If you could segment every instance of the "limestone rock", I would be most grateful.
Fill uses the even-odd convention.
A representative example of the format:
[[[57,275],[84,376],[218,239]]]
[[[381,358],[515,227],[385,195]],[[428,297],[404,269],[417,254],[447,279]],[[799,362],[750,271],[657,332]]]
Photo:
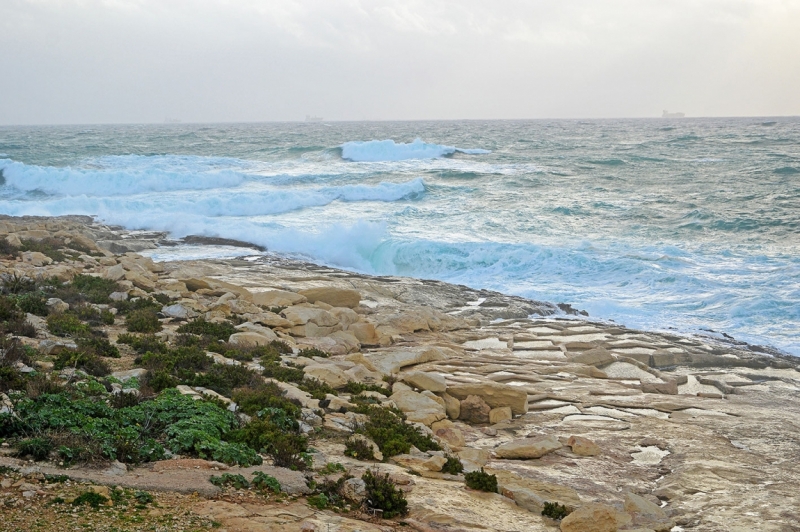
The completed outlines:
[[[561,448],[562,444],[553,436],[549,436],[542,438],[526,438],[509,442],[501,445],[495,449],[495,453],[498,458],[505,459],[520,459],[524,460],[529,459],[538,458]]]
[[[389,398],[399,409],[405,413],[409,421],[422,423],[427,426],[446,417],[445,408],[437,402],[430,398],[413,391],[400,391],[395,393]]]
[[[462,448],[466,444],[464,436],[461,430],[455,427],[453,423],[448,420],[436,421],[431,425],[431,429],[437,438],[444,441],[452,448]]]
[[[561,532],[615,532],[622,526],[627,525],[630,521],[630,517],[626,514],[622,513],[612,506],[598,503],[593,503],[581,507],[570,514],[561,521],[560,528]]]
[[[369,438],[361,434],[354,434],[349,437],[349,440],[361,441],[372,449],[373,455],[376,461],[383,461],[383,455],[378,445],[373,441]]]
[[[662,508],[650,501],[638,495],[629,492],[625,494],[624,510],[633,518],[633,524],[640,527],[652,529],[658,532],[668,532],[675,524],[673,520],[669,518]]]
[[[470,395],[460,402],[460,412],[459,419],[470,423],[478,424],[489,423],[490,406],[479,396],[475,395]]]
[[[259,306],[270,308],[275,307],[286,307],[306,302],[308,300],[303,296],[297,293],[281,290],[273,290],[269,291],[253,293],[253,303]]]
[[[164,306],[161,311],[166,317],[184,319],[192,318],[197,316],[197,312],[192,309],[185,306],[179,303],[167,306]]]
[[[516,502],[519,506],[540,515],[545,502],[556,502],[565,506],[572,511],[581,505],[581,500],[577,492],[569,487],[520,475],[512,471],[499,470],[490,471],[497,476],[500,493]]]
[[[422,466],[431,471],[440,471],[447,461],[447,459],[442,456],[437,455],[433,455],[422,464]]]
[[[353,324],[359,322],[360,316],[356,312],[349,308],[341,307],[334,307],[328,310],[335,317],[336,317],[339,323],[342,327],[346,328]]]
[[[443,349],[435,347],[421,347],[417,348],[405,348],[381,350],[370,354],[367,358],[375,367],[379,371],[386,375],[397,373],[401,368],[409,366],[428,362],[444,360],[448,358]]]
[[[250,322],[245,322],[235,327],[238,331],[255,333],[270,339],[270,341],[277,340],[277,335],[270,329],[254,323]]]
[[[289,328],[293,325],[290,321],[272,312],[260,312],[256,314],[245,314],[244,317],[252,322],[261,324],[271,328]]]
[[[39,252],[32,251],[30,252],[25,252],[21,253],[23,263],[29,264],[36,267],[40,267],[51,264],[53,261],[51,258]]]
[[[489,423],[494,424],[509,420],[513,418],[512,412],[510,407],[498,407],[490,410],[489,415]]]
[[[345,386],[349,380],[347,376],[342,369],[333,364],[309,364],[303,368],[306,376],[317,379],[329,385],[334,388],[340,388]]]
[[[258,346],[267,345],[278,337],[273,334],[271,338],[260,333],[252,332],[242,332],[240,333],[235,333],[230,336],[228,342],[234,345],[251,346]]]
[[[571,447],[574,454],[581,456],[595,456],[600,454],[601,450],[597,444],[587,438],[573,435],[567,440],[567,445]]]
[[[350,332],[357,338],[362,345],[369,346],[376,346],[381,345],[381,340],[373,324],[368,322],[358,322],[349,325],[346,329]]]
[[[359,478],[350,478],[344,482],[341,491],[343,497],[348,500],[353,502],[360,503],[363,501],[366,495],[366,486],[364,481]]]
[[[447,388],[445,379],[442,375],[428,372],[414,371],[402,376],[402,380],[413,387],[423,390],[428,390],[432,392],[445,392]]]
[[[491,408],[495,408],[507,406],[511,407],[513,415],[522,415],[528,412],[528,396],[526,391],[513,386],[487,381],[478,383],[460,384],[448,387],[447,393],[458,399],[462,400],[471,395],[476,395],[481,397]]]
[[[490,456],[489,452],[485,449],[469,448],[463,448],[457,452],[457,456],[461,461],[466,471],[477,471],[488,463]]]
[[[49,298],[46,303],[49,312],[54,313],[58,313],[65,312],[70,309],[70,305],[62,300],[57,298]]]
[[[329,287],[322,287],[298,291],[300,295],[305,296],[310,303],[321,301],[335,307],[355,308],[359,305],[361,297],[359,292],[354,290]]]
[[[305,325],[309,322],[321,327],[331,327],[339,324],[338,319],[326,310],[303,304],[289,307],[285,309],[281,312],[281,316],[288,320],[294,326],[298,326]]]
[[[612,363],[617,359],[603,347],[597,347],[592,349],[587,350],[577,353],[568,353],[567,356],[570,362],[574,362],[594,366],[600,366]]]
[[[439,395],[444,401],[447,415],[449,419],[455,420],[460,417],[460,412],[461,404],[459,400],[447,393],[443,393]]]
[[[670,380],[666,382],[652,382],[642,383],[641,386],[642,392],[647,393],[665,394],[674,395],[678,394],[678,387],[677,382],[673,380]]]

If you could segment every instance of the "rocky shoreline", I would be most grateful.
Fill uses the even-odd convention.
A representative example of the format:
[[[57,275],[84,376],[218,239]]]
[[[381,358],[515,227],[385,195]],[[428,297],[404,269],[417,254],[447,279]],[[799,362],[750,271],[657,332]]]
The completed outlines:
[[[234,327],[224,345],[252,348],[278,341],[289,347],[271,371],[264,359],[238,360],[208,349],[213,365],[240,367],[275,383],[301,411],[297,429],[310,440],[312,466],[303,472],[265,463],[244,466],[199,459],[188,452],[152,462],[59,465],[56,458],[33,462],[18,453],[19,436],[9,435],[0,451],[0,467],[7,467],[0,503],[22,520],[25,509],[47,504],[59,491],[45,480],[52,475],[67,475],[75,485],[115,486],[197,498],[186,505],[191,515],[221,524],[226,530],[326,530],[329,525],[340,530],[561,530],[565,531],[662,530],[800,530],[800,496],[796,494],[800,407],[798,359],[770,349],[722,339],[638,331],[592,321],[573,309],[440,282],[394,277],[373,277],[268,255],[240,259],[155,262],[139,253],[175,242],[162,233],[130,232],[96,223],[89,217],[33,218],[2,217],[0,231],[9,253],[0,263],[6,286],[10,279],[58,279],[67,285],[80,275],[116,282],[108,303],[94,303],[93,312],[119,314],[96,327],[120,355],[108,359],[110,395],[144,394],[124,382],[152,378],[155,373],[125,341],[132,314],[121,315],[124,302],[159,299],[157,340],[173,347],[184,341],[178,328],[197,321]],[[326,464],[342,464],[352,491],[363,490],[361,476],[368,470],[389,474],[408,501],[408,515],[384,520],[360,503],[341,513],[315,507],[316,487],[345,473],[325,470]],[[54,331],[52,315],[76,310],[57,298],[48,298],[45,315],[26,314],[33,335],[10,335],[26,347],[30,360],[13,365],[22,374],[43,374],[72,383],[91,378],[77,367],[56,369],[59,353],[81,351],[81,340]],[[384,452],[363,433],[371,408],[397,408],[437,449],[383,453],[383,460],[362,460],[344,453],[355,439]],[[277,499],[211,484],[208,479],[222,472],[250,477],[258,470],[278,480],[283,495]],[[212,399],[235,410],[230,396],[204,386],[183,383],[172,386],[187,398]],[[497,494],[467,489],[463,473],[483,471],[497,478]],[[310,392],[295,381],[279,378],[290,369],[336,393]],[[557,503],[571,513],[561,520],[541,516],[546,503]],[[7,416],[15,415],[20,395],[6,389],[3,407]],[[192,244],[238,245],[228,241],[193,239]],[[452,458],[464,469],[447,473]],[[239,424],[252,418],[239,411]]]

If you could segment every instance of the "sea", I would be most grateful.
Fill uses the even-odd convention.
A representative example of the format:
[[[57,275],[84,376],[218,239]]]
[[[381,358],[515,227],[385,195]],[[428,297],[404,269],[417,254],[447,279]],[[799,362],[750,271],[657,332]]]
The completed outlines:
[[[573,306],[587,311],[593,319],[648,330],[727,337],[800,355],[800,118],[686,118],[678,119],[349,122],[0,127],[0,213],[15,215],[93,215],[104,222],[134,229],[170,231],[175,238],[191,235],[217,236],[251,242],[279,254],[364,273],[435,279]],[[156,259],[241,256],[242,248],[184,246],[153,251]]]

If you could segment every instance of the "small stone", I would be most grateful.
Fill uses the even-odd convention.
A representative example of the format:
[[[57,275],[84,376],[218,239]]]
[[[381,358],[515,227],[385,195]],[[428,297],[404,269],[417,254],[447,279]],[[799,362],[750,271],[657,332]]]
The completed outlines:
[[[600,454],[601,450],[599,446],[589,439],[582,437],[573,435],[567,440],[567,445],[571,447],[574,454],[581,456],[595,456]]]
[[[500,407],[491,409],[489,413],[489,423],[495,424],[512,419],[512,411],[510,407]]]

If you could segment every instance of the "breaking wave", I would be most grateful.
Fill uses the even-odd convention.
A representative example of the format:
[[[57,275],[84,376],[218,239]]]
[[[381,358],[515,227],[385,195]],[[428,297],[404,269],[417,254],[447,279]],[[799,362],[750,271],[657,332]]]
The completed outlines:
[[[488,150],[482,149],[466,149],[449,146],[427,143],[418,138],[410,143],[397,143],[393,140],[350,141],[345,143],[341,146],[342,158],[349,161],[358,162],[397,161],[412,159],[432,159],[444,157],[459,153],[474,155],[492,153]]]

